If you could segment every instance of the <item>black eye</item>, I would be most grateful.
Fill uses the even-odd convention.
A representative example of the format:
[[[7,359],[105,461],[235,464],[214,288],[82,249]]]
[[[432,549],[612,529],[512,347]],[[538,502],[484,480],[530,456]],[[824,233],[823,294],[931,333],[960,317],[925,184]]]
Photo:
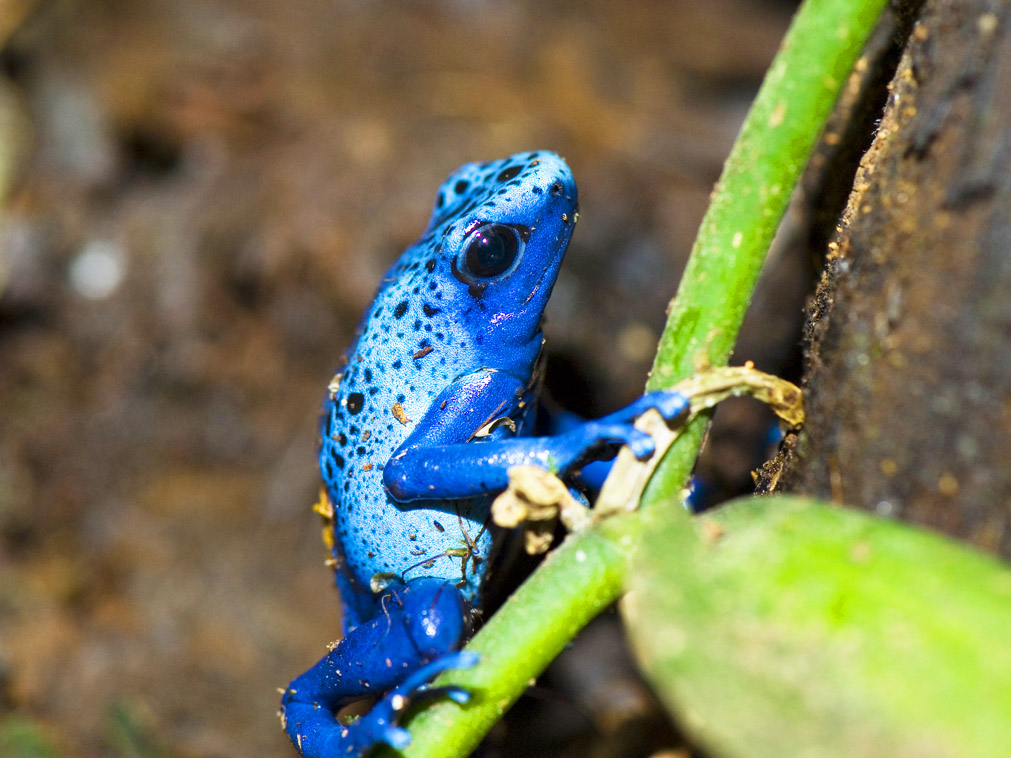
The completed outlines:
[[[516,231],[510,226],[492,223],[483,225],[473,232],[466,248],[461,255],[462,268],[476,278],[487,279],[499,276],[511,269],[521,253],[523,245]]]

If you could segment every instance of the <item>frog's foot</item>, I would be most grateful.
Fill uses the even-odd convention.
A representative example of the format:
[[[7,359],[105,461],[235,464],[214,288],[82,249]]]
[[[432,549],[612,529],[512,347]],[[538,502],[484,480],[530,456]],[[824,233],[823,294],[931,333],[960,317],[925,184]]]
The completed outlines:
[[[652,437],[647,433],[637,429],[629,423],[609,423],[606,418],[599,421],[589,421],[579,428],[568,433],[563,440],[569,445],[567,450],[563,448],[562,453],[572,459],[577,459],[585,451],[608,445],[627,445],[638,460],[647,458],[653,453],[655,446]]]
[[[599,419],[587,422],[568,433],[573,439],[575,445],[587,449],[605,444],[619,443],[627,446],[637,459],[642,460],[651,456],[655,449],[654,440],[648,433],[632,426],[636,419],[649,410],[656,410],[667,422],[685,419],[690,409],[690,399],[682,393],[675,391],[658,391],[646,394],[624,408]]]
[[[435,578],[420,578],[390,590],[379,599],[380,613],[348,633],[341,642],[314,666],[293,681],[284,692],[281,705],[283,726],[304,758],[327,758],[364,755],[376,744],[385,743],[397,748],[406,745],[410,736],[397,724],[410,701],[442,695],[463,703],[470,695],[460,688],[429,688],[429,681],[443,670],[473,666],[477,659],[474,653],[456,651],[466,638],[469,611],[457,587]],[[334,717],[346,704],[374,694],[380,697],[370,711],[349,724],[343,724]]]
[[[470,700],[470,693],[459,686],[432,688],[428,684],[438,674],[449,669],[468,668],[478,663],[478,655],[467,650],[448,654],[420,668],[373,706],[370,711],[359,718],[349,729],[354,729],[368,745],[384,743],[398,749],[406,747],[411,741],[409,732],[397,724],[409,705],[422,699],[427,700],[445,696],[461,705]]]
[[[478,655],[467,650],[447,654],[415,670],[404,681],[388,692],[365,713],[352,723],[344,724],[337,720],[331,707],[311,697],[315,693],[300,690],[293,686],[286,690],[282,703],[282,722],[302,756],[306,758],[332,758],[336,756],[364,756],[376,745],[386,744],[398,750],[405,747],[412,741],[409,732],[398,724],[410,705],[445,697],[459,704],[467,703],[472,695],[460,686],[430,687],[431,680],[440,673],[450,669],[466,668],[476,665]]]
[[[653,409],[659,412],[662,417],[668,421],[683,419],[690,412],[691,402],[688,396],[675,390],[664,390],[646,393],[642,396],[624,408],[599,420],[601,422],[632,422],[648,410]]]
[[[642,460],[651,456],[655,449],[654,439],[646,432],[633,426],[636,419],[649,410],[656,410],[668,422],[686,419],[692,405],[688,396],[676,391],[659,391],[646,394],[624,408],[596,420],[587,421],[562,435],[572,450],[585,451],[605,445],[621,444],[627,446],[636,458]]]

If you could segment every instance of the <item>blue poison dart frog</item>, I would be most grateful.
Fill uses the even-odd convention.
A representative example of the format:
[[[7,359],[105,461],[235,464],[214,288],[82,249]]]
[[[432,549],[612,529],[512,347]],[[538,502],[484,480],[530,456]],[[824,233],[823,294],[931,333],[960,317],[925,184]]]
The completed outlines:
[[[584,464],[611,458],[625,444],[640,458],[653,452],[653,439],[631,425],[646,409],[655,408],[668,420],[685,415],[689,401],[677,392],[650,393],[622,410],[595,421],[574,421],[571,416],[535,428],[541,380],[542,316],[578,216],[577,190],[568,166],[555,153],[531,151],[491,163],[467,164],[453,173],[439,189],[428,228],[388,271],[361,322],[342,369],[332,378],[321,416],[319,457],[325,492],[318,509],[330,518],[333,563],[343,603],[344,637],[327,655],[283,690],[281,713],[286,732],[305,758],[360,755],[381,742],[399,749],[409,743],[409,734],[396,723],[411,698],[421,692],[466,703],[470,693],[456,686],[427,691],[428,682],[440,671],[474,665],[476,656],[458,650],[470,633],[472,613],[482,605],[482,586],[497,530],[489,518],[491,499],[507,485],[507,469],[520,463],[542,466],[571,483]],[[379,698],[369,711],[347,725],[335,713],[352,701],[367,697]]]

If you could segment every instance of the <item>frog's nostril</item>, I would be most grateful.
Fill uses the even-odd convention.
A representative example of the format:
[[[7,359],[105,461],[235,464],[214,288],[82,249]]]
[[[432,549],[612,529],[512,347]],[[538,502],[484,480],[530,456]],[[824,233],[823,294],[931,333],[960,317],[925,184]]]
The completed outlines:
[[[565,191],[565,187],[563,183],[559,181],[557,181],[551,185],[550,190],[551,195],[555,197],[559,197],[563,195]]]

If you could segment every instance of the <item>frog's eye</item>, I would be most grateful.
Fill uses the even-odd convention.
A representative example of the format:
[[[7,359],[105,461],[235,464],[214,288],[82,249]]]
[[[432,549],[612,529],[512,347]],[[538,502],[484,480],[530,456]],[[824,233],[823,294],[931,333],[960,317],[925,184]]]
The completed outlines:
[[[466,246],[460,253],[458,265],[460,270],[477,279],[489,279],[500,276],[512,270],[519,259],[523,249],[524,243],[517,230],[510,226],[496,223],[489,223],[481,226],[471,233]]]

